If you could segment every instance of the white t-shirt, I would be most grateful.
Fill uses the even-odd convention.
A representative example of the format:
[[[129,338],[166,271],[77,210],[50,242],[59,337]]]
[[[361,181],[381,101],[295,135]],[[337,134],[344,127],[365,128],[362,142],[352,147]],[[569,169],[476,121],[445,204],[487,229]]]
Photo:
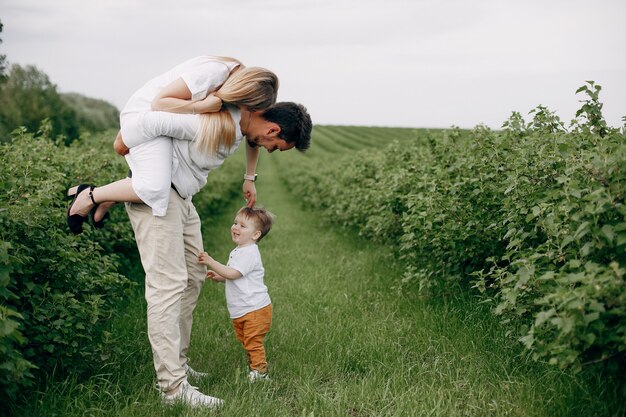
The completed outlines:
[[[264,283],[263,279],[264,275],[264,270],[259,250],[257,244],[253,244],[243,247],[238,247],[231,251],[227,266],[238,270],[243,276],[234,280],[226,280],[225,285],[226,300],[231,319],[238,318],[250,312],[261,309],[271,303],[267,288]]]
[[[212,56],[199,56],[186,61],[170,70],[150,80],[135,92],[127,102],[120,114],[123,135],[125,144],[130,148],[138,145],[148,140],[137,135],[128,134],[124,136],[124,116],[130,113],[138,113],[151,111],[151,103],[161,90],[175,80],[181,77],[187,85],[192,94],[192,101],[202,100],[211,92],[215,91],[226,81],[231,71],[240,64],[232,61],[221,61],[217,58]]]

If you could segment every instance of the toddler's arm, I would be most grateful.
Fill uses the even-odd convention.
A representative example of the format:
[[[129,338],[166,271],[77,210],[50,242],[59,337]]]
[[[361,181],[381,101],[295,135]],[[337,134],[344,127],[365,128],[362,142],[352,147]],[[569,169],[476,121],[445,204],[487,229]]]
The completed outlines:
[[[235,269],[222,264],[214,259],[206,252],[202,252],[198,258],[198,262],[205,265],[209,266],[216,273],[225,279],[234,280],[242,277],[242,275],[239,271]]]

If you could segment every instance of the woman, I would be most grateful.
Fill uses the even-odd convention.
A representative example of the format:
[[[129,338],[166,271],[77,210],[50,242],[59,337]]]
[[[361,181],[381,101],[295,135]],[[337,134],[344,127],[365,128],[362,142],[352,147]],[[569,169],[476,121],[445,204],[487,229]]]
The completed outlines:
[[[247,112],[264,109],[274,104],[277,96],[278,80],[275,74],[262,68],[247,68],[234,58],[207,56],[192,59],[149,81],[132,96],[121,113],[121,135],[116,142],[123,141],[132,151],[125,156],[133,176],[101,187],[82,185],[70,189],[67,194],[74,197],[67,213],[67,223],[73,233],[82,233],[82,225],[91,213],[95,227],[102,227],[109,208],[116,202],[143,202],[151,207],[155,216],[164,216],[168,203],[172,172],[181,167],[181,160],[188,167],[193,167],[194,163],[217,166],[236,149],[235,143],[236,127],[230,113],[222,104],[234,105],[229,110],[239,109]],[[173,131],[188,140],[195,139],[195,151],[174,153],[171,136]],[[258,151],[248,147],[246,154],[246,172],[253,176],[258,158]],[[254,192],[254,185],[244,185],[244,196],[249,199]],[[153,110],[185,114],[154,114]]]

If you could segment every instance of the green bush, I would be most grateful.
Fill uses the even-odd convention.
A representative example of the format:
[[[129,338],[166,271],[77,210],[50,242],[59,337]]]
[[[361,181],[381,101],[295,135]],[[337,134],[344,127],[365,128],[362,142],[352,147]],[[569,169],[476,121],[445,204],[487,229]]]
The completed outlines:
[[[0,370],[1,400],[13,399],[19,390],[53,374],[59,377],[72,373],[88,372],[103,364],[113,355],[123,354],[124,348],[108,330],[110,319],[117,314],[122,314],[129,297],[137,297],[135,289],[144,276],[131,227],[122,204],[110,209],[111,218],[100,231],[85,225],[83,234],[75,236],[68,231],[65,218],[69,200],[64,197],[68,188],[79,183],[101,185],[127,176],[127,166],[124,159],[114,154],[111,144],[115,135],[114,131],[95,135],[86,133],[67,147],[50,138],[50,121],[44,121],[36,136],[21,128],[15,131],[12,141],[0,144]],[[194,197],[194,202],[203,217],[215,213],[240,190],[244,163],[243,152],[239,152],[220,169],[210,175],[207,186]]]
[[[600,87],[591,82],[577,91],[588,95],[569,132],[556,114],[542,105],[531,111],[532,120],[527,123],[516,111],[498,133],[480,125],[467,135],[457,129],[442,133],[429,133],[410,143],[398,142],[381,150],[373,147],[357,153],[347,152],[329,161],[322,150],[297,163],[283,163],[287,185],[300,194],[305,203],[322,210],[326,219],[358,230],[362,236],[392,245],[408,263],[403,283],[420,287],[444,287],[451,279],[476,287],[510,327],[510,332],[530,349],[536,359],[547,358],[551,363],[578,369],[586,363],[606,362],[614,366],[624,360],[626,347],[626,284],[624,280],[626,233],[624,198],[626,187],[626,143],[624,131],[608,128],[602,117],[598,94]],[[338,150],[340,143],[328,143],[322,138],[322,146]]]
[[[11,246],[8,242],[0,242],[0,368],[2,372],[0,376],[0,385],[4,390],[3,401],[5,396],[13,397],[21,386],[29,386],[33,376],[31,371],[35,366],[24,358],[20,350],[26,341],[19,328],[23,316],[14,309],[8,306],[8,300],[14,300],[19,297],[7,289],[10,283],[10,277],[11,267],[8,252]]]
[[[506,243],[505,253],[489,259],[491,265],[478,273],[477,286],[483,290],[488,287],[496,289],[497,314],[516,319],[524,318],[518,331],[524,344],[533,351],[535,357],[549,357],[550,362],[566,366],[599,361],[622,356],[626,347],[626,293],[624,277],[626,238],[626,209],[624,202],[626,187],[626,144],[622,133],[612,130],[603,137],[588,133],[559,134],[549,137],[534,134],[525,139],[525,146],[516,148],[509,156],[505,194],[502,203],[499,227]]]
[[[37,373],[43,375],[55,370],[60,373],[68,369],[78,372],[104,360],[110,353],[107,343],[107,321],[124,303],[127,291],[132,285],[120,267],[122,258],[126,257],[129,264],[134,251],[121,251],[114,254],[105,252],[98,241],[104,239],[131,248],[132,236],[130,226],[108,227],[104,235],[99,236],[88,227],[84,234],[76,237],[68,233],[65,218],[67,202],[63,197],[68,188],[80,180],[102,182],[120,174],[123,169],[123,160],[115,161],[108,155],[102,152],[105,136],[78,142],[70,147],[56,146],[45,133],[39,138],[20,130],[12,142],[0,145],[0,239],[7,256],[3,261],[3,271],[0,298],[2,302],[2,331],[0,338],[3,366],[15,375],[15,379],[0,380],[5,395],[11,395],[12,391],[31,380],[29,372],[36,366]],[[80,172],[83,178],[75,177]]]

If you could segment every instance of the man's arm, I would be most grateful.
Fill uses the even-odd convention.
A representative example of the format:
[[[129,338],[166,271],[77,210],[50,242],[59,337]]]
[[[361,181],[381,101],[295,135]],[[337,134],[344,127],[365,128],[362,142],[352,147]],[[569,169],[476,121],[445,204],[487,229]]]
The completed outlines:
[[[130,137],[126,137],[122,142],[121,133],[118,133],[118,138],[114,147],[117,153],[117,146],[123,151],[126,148],[131,148],[147,142],[153,139],[166,136],[171,138],[185,140],[194,140],[199,128],[199,123],[198,116],[189,114],[176,114],[168,112],[162,112],[152,111],[141,114],[135,122],[137,125],[136,133]]]
[[[260,147],[251,147],[246,140],[246,175],[254,177],[255,175],[260,151]],[[243,187],[243,192],[244,198],[247,202],[247,206],[251,208],[255,206],[256,200],[256,190],[254,181],[248,180],[244,180]]]

